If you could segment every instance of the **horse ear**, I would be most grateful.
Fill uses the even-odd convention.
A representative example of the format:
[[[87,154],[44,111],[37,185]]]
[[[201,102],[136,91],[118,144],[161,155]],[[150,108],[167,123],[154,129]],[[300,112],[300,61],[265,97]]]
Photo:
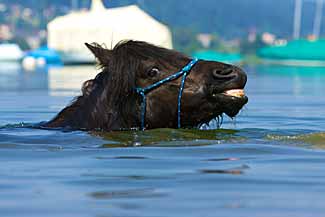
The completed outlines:
[[[93,53],[98,60],[100,64],[106,66],[108,63],[112,55],[112,54],[111,50],[103,48],[102,46],[96,43],[88,44],[90,43],[85,43],[85,44],[89,50]]]

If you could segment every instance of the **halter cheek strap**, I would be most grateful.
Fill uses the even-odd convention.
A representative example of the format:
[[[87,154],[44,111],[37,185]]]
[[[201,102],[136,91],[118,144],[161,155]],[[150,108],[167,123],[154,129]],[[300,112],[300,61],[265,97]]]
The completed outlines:
[[[146,105],[146,94],[150,92],[152,90],[159,87],[164,84],[173,80],[175,80],[181,76],[182,76],[182,78],[178,97],[177,110],[177,116],[178,128],[181,128],[181,102],[182,94],[184,89],[185,81],[188,75],[193,67],[199,60],[197,59],[193,59],[192,61],[188,63],[185,67],[183,67],[181,71],[175,73],[170,76],[163,79],[151,85],[144,88],[140,87],[136,88],[136,92],[140,95],[142,99],[141,108],[141,130],[144,130],[145,128]]]

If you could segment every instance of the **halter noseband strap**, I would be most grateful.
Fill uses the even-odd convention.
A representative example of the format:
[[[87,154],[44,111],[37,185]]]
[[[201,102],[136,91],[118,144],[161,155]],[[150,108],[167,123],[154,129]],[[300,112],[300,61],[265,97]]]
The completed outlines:
[[[144,88],[140,87],[136,88],[136,92],[142,97],[141,112],[141,130],[145,130],[145,126],[146,106],[146,94],[152,90],[166,83],[176,79],[182,76],[182,78],[178,97],[178,101],[177,105],[178,107],[177,114],[178,128],[181,128],[181,100],[186,78],[195,64],[200,60],[196,59],[193,59],[192,61],[188,63],[185,67],[183,67],[181,71],[175,73],[170,76],[163,79],[151,85]]]

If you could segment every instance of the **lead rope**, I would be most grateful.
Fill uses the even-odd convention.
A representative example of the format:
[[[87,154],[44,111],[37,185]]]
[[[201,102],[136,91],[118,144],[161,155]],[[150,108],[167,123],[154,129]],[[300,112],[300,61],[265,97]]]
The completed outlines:
[[[181,71],[177,72],[170,76],[147,87],[143,88],[136,88],[136,92],[141,95],[142,99],[141,108],[141,130],[145,131],[145,126],[146,106],[146,93],[147,93],[153,89],[167,82],[174,80],[178,78],[182,75],[182,78],[178,97],[178,101],[177,106],[178,106],[177,113],[177,119],[178,125],[177,123],[178,128],[181,128],[181,104],[182,94],[184,89],[185,83],[187,76],[193,67],[199,60],[197,59],[193,59],[190,63],[185,66]]]

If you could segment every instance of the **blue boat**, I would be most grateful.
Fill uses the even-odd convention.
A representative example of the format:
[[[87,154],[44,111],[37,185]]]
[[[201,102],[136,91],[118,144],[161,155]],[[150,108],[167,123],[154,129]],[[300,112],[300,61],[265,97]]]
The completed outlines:
[[[62,63],[59,53],[57,52],[53,49],[47,47],[46,45],[35,50],[30,51],[25,54],[24,59],[28,58],[32,58],[36,60],[44,60],[46,64],[57,65],[61,65]]]

